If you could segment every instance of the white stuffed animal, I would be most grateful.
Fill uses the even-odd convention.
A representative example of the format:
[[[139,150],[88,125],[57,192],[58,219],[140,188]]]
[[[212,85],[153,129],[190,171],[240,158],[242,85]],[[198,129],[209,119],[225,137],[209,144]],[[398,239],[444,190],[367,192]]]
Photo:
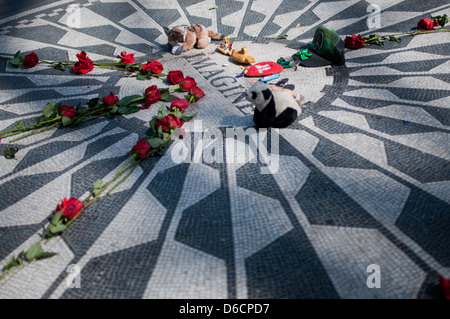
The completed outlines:
[[[267,84],[261,81],[258,81],[245,92],[246,99],[255,105],[254,116],[253,120],[258,128],[266,128],[270,127],[277,128],[285,128],[294,122],[301,113],[301,109],[298,103],[290,93],[282,91],[272,91]]]

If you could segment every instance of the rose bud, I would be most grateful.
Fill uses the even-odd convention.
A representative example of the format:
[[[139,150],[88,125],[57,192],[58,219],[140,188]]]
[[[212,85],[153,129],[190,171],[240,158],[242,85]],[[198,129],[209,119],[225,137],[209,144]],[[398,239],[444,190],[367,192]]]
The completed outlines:
[[[62,216],[68,218],[66,219],[71,220],[77,216],[77,215],[84,206],[84,203],[75,198],[71,198],[67,201],[65,197],[60,204],[58,204],[55,210],[55,214],[61,210],[64,209]]]
[[[180,82],[180,87],[182,91],[191,91],[192,88],[196,86],[197,86],[197,84],[195,80],[189,76],[186,76],[186,78]]]
[[[132,154],[136,154],[136,156],[140,159],[144,159],[151,149],[151,147],[148,141],[146,140],[139,140],[132,149]]]
[[[170,71],[167,76],[167,80],[173,84],[179,84],[184,78],[184,76],[182,72],[183,71],[177,70],[173,71]]]
[[[104,97],[103,99],[103,103],[106,105],[111,106],[115,105],[119,100],[119,98],[112,93],[111,91],[109,95]]]
[[[77,59],[78,57],[79,62],[89,62],[91,61],[89,57],[88,57],[86,52],[84,51],[80,52],[82,53],[76,54]]]
[[[158,74],[162,72],[163,70],[163,65],[159,62],[155,60],[154,60],[147,64],[147,68],[153,73]]]
[[[141,109],[145,109],[149,108],[151,104],[153,104],[157,102],[161,99],[161,94],[159,90],[156,85],[153,85],[149,87],[145,90],[146,99],[145,102],[145,106],[142,106]]]
[[[87,55],[85,51],[82,51],[82,52],[76,55],[79,61],[72,68],[74,72],[81,74],[86,74],[93,70],[94,66],[92,61]]]
[[[72,106],[64,105],[62,105],[58,107],[58,114],[65,117],[71,118],[75,117],[77,112],[75,108]]]
[[[157,119],[156,124],[158,127],[162,127],[162,130],[165,131],[169,131],[170,129],[174,129],[180,127],[184,124],[184,121],[172,114],[170,114],[161,119]]]
[[[417,28],[421,30],[431,30],[435,27],[435,23],[429,19],[427,18],[423,18],[425,19],[421,19],[418,23]],[[439,25],[438,23],[437,25]]]
[[[127,52],[123,51],[121,53],[121,63],[128,64],[133,64],[135,61],[134,54],[127,54]]]
[[[205,96],[205,95],[204,91],[199,88],[196,86],[197,87],[193,87],[188,95],[189,96],[193,98],[195,102],[196,102],[201,98]]]
[[[170,109],[178,108],[180,111],[184,111],[188,106],[189,108],[189,102],[187,100],[183,99],[176,98],[171,102]]]
[[[361,48],[365,46],[365,41],[363,41],[367,38],[364,38],[360,35],[356,35],[352,34],[352,36],[347,36],[344,42],[346,47],[352,49],[357,49]]]
[[[39,59],[37,55],[33,52],[31,52],[31,53],[25,56],[22,65],[23,63],[24,68],[27,69],[35,66],[39,63]]]

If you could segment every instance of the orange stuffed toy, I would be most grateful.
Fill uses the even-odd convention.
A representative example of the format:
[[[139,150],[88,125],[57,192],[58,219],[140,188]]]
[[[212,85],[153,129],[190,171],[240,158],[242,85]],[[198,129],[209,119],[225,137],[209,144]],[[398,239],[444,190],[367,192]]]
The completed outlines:
[[[250,64],[255,62],[255,60],[253,57],[249,56],[248,49],[245,47],[244,47],[239,51],[238,51],[235,49],[233,49],[231,53],[231,57],[237,62],[244,64]]]
[[[168,46],[172,53],[178,55],[182,53],[190,50],[195,47],[199,49],[203,49],[207,47],[212,39],[215,40],[220,40],[223,38],[222,34],[213,32],[202,25],[198,24],[189,26],[185,25],[178,25],[171,28],[163,27],[165,32],[168,37]]]

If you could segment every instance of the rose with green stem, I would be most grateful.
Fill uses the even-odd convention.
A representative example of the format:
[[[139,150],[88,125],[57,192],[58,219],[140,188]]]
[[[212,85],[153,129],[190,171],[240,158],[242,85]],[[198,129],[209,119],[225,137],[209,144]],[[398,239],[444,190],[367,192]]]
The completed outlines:
[[[143,101],[147,97],[134,95],[126,97],[119,101],[114,105],[108,105],[103,102],[101,97],[91,99],[87,104],[88,107],[82,106],[75,107],[76,113],[75,117],[71,118],[65,117],[64,114],[58,114],[59,112],[60,105],[53,102],[47,104],[43,111],[43,115],[37,118],[36,123],[25,126],[23,125],[24,120],[21,121],[12,129],[0,132],[0,139],[11,137],[22,133],[29,132],[10,141],[12,143],[35,134],[41,133],[54,128],[62,124],[64,126],[76,126],[80,124],[97,118],[103,116],[107,116],[110,118],[116,115],[125,114],[129,114],[141,110],[134,104]]]
[[[123,61],[119,62],[94,62],[89,59],[84,51],[77,55],[80,61],[50,61],[38,58],[38,56],[33,52],[25,56],[26,57],[20,55],[21,51],[17,51],[13,58],[9,57],[0,56],[0,59],[7,60],[13,65],[17,67],[23,64],[25,68],[30,68],[35,66],[38,64],[46,64],[50,67],[60,70],[65,71],[67,66],[72,66],[75,72],[85,74],[93,70],[91,69],[95,66],[112,70],[127,71],[133,73],[140,73],[143,65],[147,63],[125,63]],[[167,75],[160,72],[154,73],[149,70],[144,78],[138,77],[140,80],[147,79],[152,76],[157,78],[167,76]],[[85,65],[90,63],[90,67],[84,71],[75,67],[80,63]],[[134,62],[134,58],[131,60]]]
[[[45,252],[41,244],[44,240],[47,242],[52,238],[66,230],[81,214],[85,210],[97,201],[104,191],[121,177],[126,172],[131,170],[126,177],[130,176],[141,161],[141,158],[130,164],[133,159],[137,159],[134,153],[124,164],[110,181],[104,183],[100,180],[96,181],[93,186],[93,190],[89,194],[82,202],[76,199],[72,198],[67,201],[64,198],[63,203],[67,202],[77,207],[74,215],[69,219],[64,216],[67,208],[65,207],[58,209],[59,205],[57,207],[51,219],[49,224],[38,241],[31,246],[27,251],[23,251],[16,257],[13,256],[6,264],[0,275],[0,280],[6,277],[13,270],[37,260],[49,258],[55,255],[55,253],[49,252]],[[119,180],[108,193],[109,194],[126,179]]]
[[[150,121],[150,131],[147,132],[148,137],[138,141],[132,149],[132,154],[120,168],[111,180],[105,183],[101,179],[93,183],[93,189],[83,201],[71,197],[69,200],[63,199],[62,203],[57,206],[48,226],[44,230],[42,235],[39,240],[26,251],[19,253],[17,257],[12,256],[3,269],[0,275],[0,281],[15,269],[34,261],[49,258],[55,255],[55,253],[44,251],[41,243],[45,240],[47,241],[63,232],[76,220],[80,217],[81,213],[95,203],[106,190],[111,187],[106,195],[109,195],[118,187],[132,175],[135,170],[143,160],[156,155],[163,155],[162,151],[172,139],[173,133],[182,126],[184,122],[192,119],[195,115],[183,114],[187,107],[182,99],[173,99],[169,109],[163,105],[158,109],[158,116]],[[204,94],[201,97],[198,90],[191,90],[187,96],[189,104],[198,101]],[[129,102],[137,102],[145,99],[145,97],[132,98],[128,97]],[[93,104],[93,109],[102,110]]]
[[[382,46],[384,46],[384,42],[386,41],[390,41],[401,42],[401,38],[397,38],[400,36],[409,35],[414,36],[412,35],[424,34],[435,33],[446,32],[450,32],[450,29],[438,29],[436,30],[414,30],[406,32],[392,34],[386,35],[379,35],[375,34],[369,35],[369,37],[368,38],[364,38],[364,42],[367,44],[376,44]]]

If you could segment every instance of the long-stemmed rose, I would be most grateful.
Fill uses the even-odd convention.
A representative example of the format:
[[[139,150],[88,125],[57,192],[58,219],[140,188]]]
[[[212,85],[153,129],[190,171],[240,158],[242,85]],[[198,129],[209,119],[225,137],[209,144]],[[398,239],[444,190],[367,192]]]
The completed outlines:
[[[25,126],[23,120],[16,124],[14,128],[0,132],[0,139],[14,136],[22,133],[29,132],[8,142],[13,143],[23,138],[57,127],[58,125],[69,126],[77,126],[84,122],[103,116],[110,118],[118,115],[129,114],[148,108],[152,105],[160,101],[170,102],[177,98],[170,94],[171,89],[161,88],[160,90],[155,84],[147,88],[143,96],[135,95],[125,97],[121,99],[112,92],[108,95],[102,98],[100,97],[92,99],[84,106],[80,105],[76,107],[57,104],[53,102],[47,104],[43,111],[42,116],[38,117],[35,123]],[[198,94],[194,100],[198,100]],[[141,107],[137,103],[142,103]]]
[[[18,135],[22,133],[27,133],[10,141],[12,143],[29,136],[54,128],[59,125],[68,126],[76,126],[84,122],[103,116],[110,118],[117,115],[124,114],[129,114],[141,110],[136,104],[145,100],[146,96],[141,96],[135,95],[126,97],[121,100],[111,92],[109,95],[103,98],[100,97],[92,99],[84,106],[80,105],[76,107],[68,105],[61,105],[54,102],[48,103],[44,109],[42,115],[37,118],[35,123],[25,126],[23,120],[17,123],[14,128],[0,132],[0,139],[6,138]]]
[[[147,136],[136,143],[131,150],[131,156],[117,172],[112,179],[107,182],[100,180],[95,181],[88,196],[82,201],[76,198],[63,198],[54,211],[40,239],[27,250],[19,253],[17,257],[12,256],[5,266],[0,274],[0,280],[4,278],[15,269],[27,264],[33,261],[53,257],[55,253],[44,251],[41,243],[63,233],[72,223],[80,217],[82,212],[95,203],[98,198],[108,189],[107,196],[124,182],[135,170],[143,160],[156,155],[164,155],[163,151],[170,141],[174,132],[182,127],[185,122],[191,120],[195,115],[183,114],[190,103],[200,96],[202,91],[195,86],[189,93],[186,100],[171,98],[166,89],[162,94],[172,101],[170,108],[163,105],[159,108],[157,117],[150,121],[150,128],[147,132]],[[159,91],[156,86],[147,88],[145,96],[137,98],[126,97],[118,101],[116,96],[112,93],[103,99],[99,98],[90,104],[91,110],[99,110],[105,105],[110,108],[120,108],[145,99],[152,92]],[[71,106],[64,105],[56,108],[56,104],[47,108],[47,112],[60,113],[55,119],[67,117],[72,114],[73,110],[78,111],[71,121],[78,116],[79,111]]]
[[[418,29],[406,32],[386,35],[382,35],[372,34],[367,37],[363,37],[359,35],[352,34],[351,36],[347,36],[344,42],[346,47],[352,49],[358,49],[363,47],[369,44],[376,44],[384,47],[384,41],[402,42],[401,36],[408,35],[414,36],[413,35],[434,33],[445,32],[450,32],[450,29],[432,29],[439,24],[438,19],[444,19],[441,21],[448,21],[448,18],[439,16],[434,18],[434,22],[429,19],[423,19],[419,21],[418,25]]]
[[[12,58],[8,57],[0,56],[0,59],[7,60],[13,65],[17,67],[22,65],[26,69],[34,67],[39,64],[46,64],[56,69],[64,71],[69,65],[76,74],[86,74],[92,71],[96,67],[105,68],[115,70],[125,71],[135,73],[141,73],[136,76],[140,80],[144,80],[153,77],[162,77],[167,76],[162,73],[163,67],[161,63],[155,60],[143,63],[135,63],[134,54],[123,51],[119,57],[121,62],[94,62],[90,59],[85,51],[76,54],[78,61],[58,61],[60,62],[49,61],[41,59],[33,52],[25,56],[20,55],[20,50]]]

